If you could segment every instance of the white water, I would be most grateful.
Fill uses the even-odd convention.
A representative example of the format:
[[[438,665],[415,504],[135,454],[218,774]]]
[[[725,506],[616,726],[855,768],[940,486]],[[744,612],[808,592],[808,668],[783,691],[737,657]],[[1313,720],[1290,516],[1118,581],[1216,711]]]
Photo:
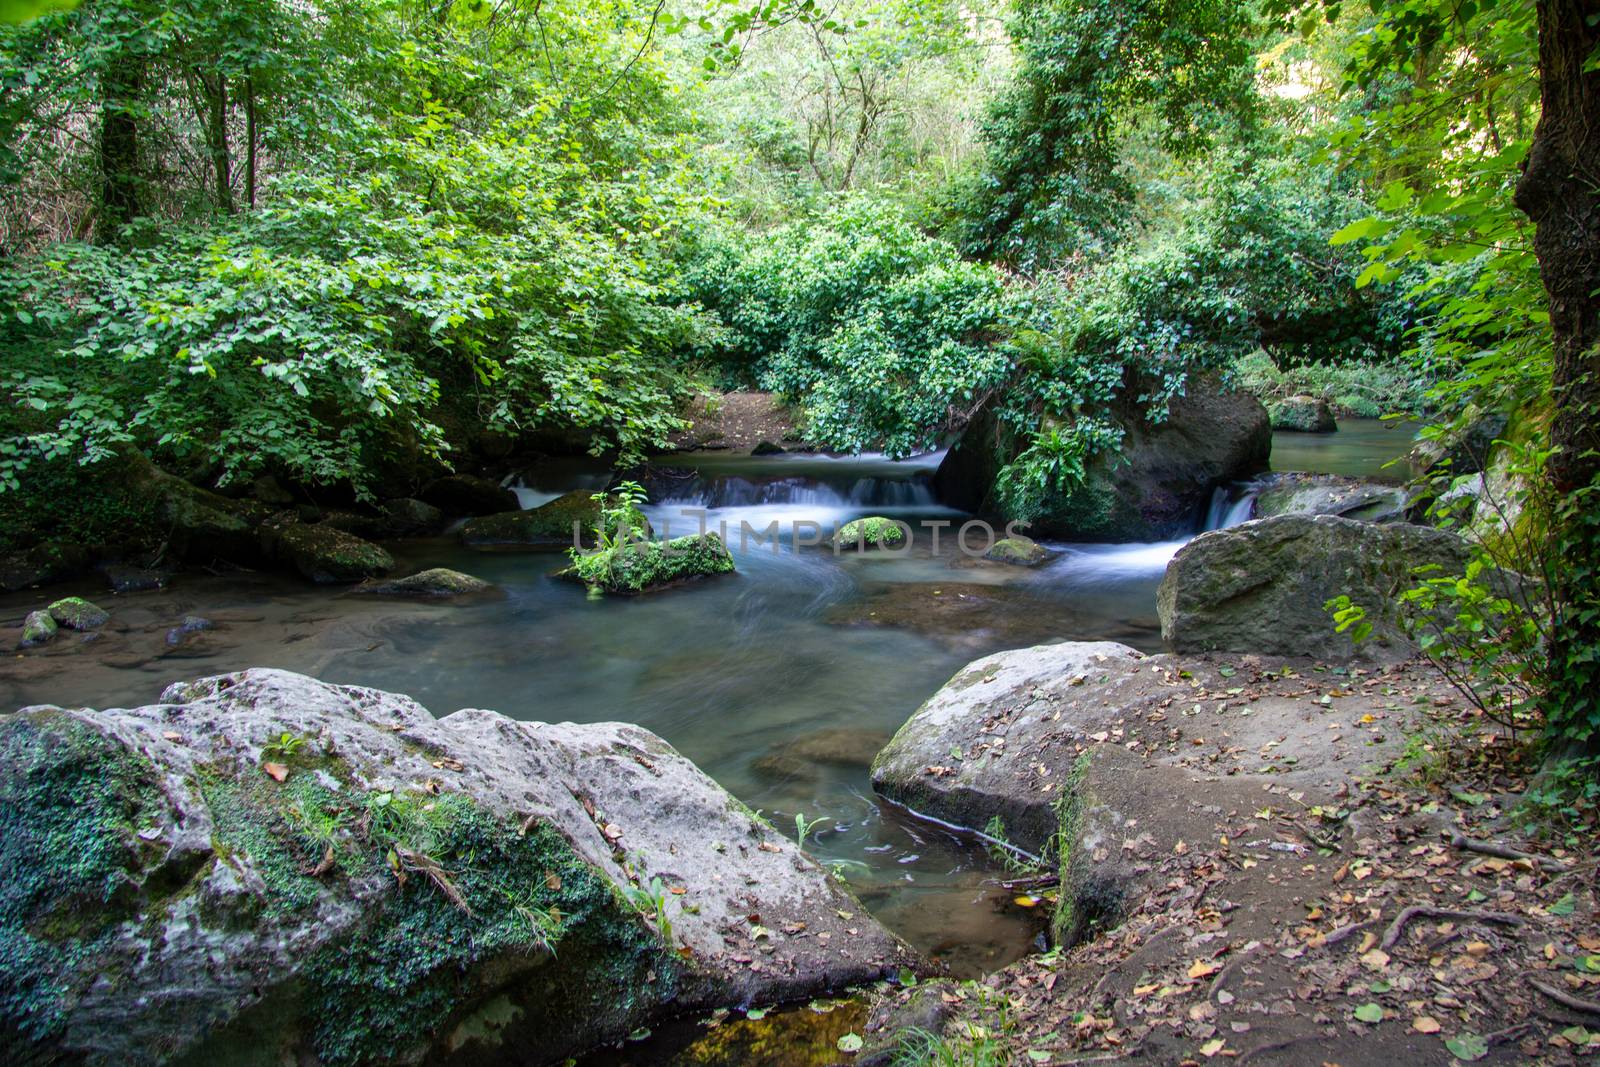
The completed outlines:
[[[1194,537],[1160,542],[1053,546],[1064,550],[1064,558],[1050,566],[1045,573],[1047,578],[1065,580],[1073,584],[1084,585],[1119,583],[1143,577],[1161,574],[1176,553]],[[1251,489],[1244,489],[1236,499],[1228,487],[1218,487],[1213,494],[1201,532],[1230,528],[1249,520],[1253,515],[1256,493]]]

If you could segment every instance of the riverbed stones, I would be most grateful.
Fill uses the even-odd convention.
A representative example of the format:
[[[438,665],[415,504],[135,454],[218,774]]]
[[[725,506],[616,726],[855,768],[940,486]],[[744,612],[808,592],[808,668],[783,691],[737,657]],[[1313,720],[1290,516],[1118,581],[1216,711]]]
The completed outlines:
[[[47,610],[35,610],[27,614],[24,620],[19,648],[32,648],[46,644],[55,637],[60,626]]]
[[[1406,659],[1416,651],[1392,610],[1395,592],[1410,585],[1415,568],[1433,565],[1437,576],[1463,573],[1468,557],[1467,544],[1449,531],[1401,523],[1376,524],[1328,515],[1288,515],[1254,521],[1201,535],[1185,546],[1170,561],[1158,592],[1158,610],[1164,644],[1176,652],[1227,651],[1310,656],[1329,661]],[[1372,636],[1358,645],[1348,633],[1337,633],[1326,602],[1345,594],[1366,610]]]
[[[438,719],[404,696],[261,668],[171,686],[154,706],[94,711],[35,706],[0,719],[0,855],[10,872],[0,901],[1,1053],[8,1062],[168,1063],[541,1063],[557,1061],[666,1017],[728,1005],[798,1000],[918,964],[911,951],[864,913],[845,887],[656,736],[630,724],[550,725],[469,709]]]
[[[1310,515],[1326,514],[1372,522],[1403,521],[1411,502],[1410,494],[1402,487],[1335,475],[1292,473],[1275,473],[1258,478],[1255,514],[1262,518],[1291,514]]]
[[[357,536],[329,526],[294,523],[286,526],[276,533],[275,544],[278,555],[311,581],[323,584],[355,582],[383,575],[395,566],[394,559],[387,551]]]
[[[404,597],[448,598],[488,592],[494,588],[491,583],[467,574],[447,568],[431,568],[406,577],[363,582],[350,591],[355,594]]]
[[[1309,433],[1332,433],[1337,431],[1337,423],[1329,403],[1324,399],[1309,395],[1297,395],[1272,401],[1268,406],[1272,429],[1282,431]]]
[[[463,516],[482,516],[515,510],[518,506],[517,494],[488,479],[466,474],[451,474],[437,479],[427,484],[418,495],[422,501],[450,515]]]
[[[1272,435],[1269,414],[1257,399],[1241,391],[1224,389],[1218,379],[1196,376],[1168,403],[1165,420],[1152,423],[1135,400],[1138,388],[1125,389],[1111,412],[1125,434],[1120,445],[1093,458],[1077,487],[1049,498],[1029,529],[1040,536],[1079,541],[1161,541],[1191,534],[1216,488],[1267,469]],[[1030,445],[1030,440],[1011,431],[987,409],[973,419],[938,469],[934,482],[942,502],[974,513],[1001,514],[1005,509],[995,490],[1001,471]]]
[[[110,620],[110,613],[82,597],[73,596],[60,599],[50,604],[46,610],[53,620],[63,628],[80,631],[96,630],[106,625]]]

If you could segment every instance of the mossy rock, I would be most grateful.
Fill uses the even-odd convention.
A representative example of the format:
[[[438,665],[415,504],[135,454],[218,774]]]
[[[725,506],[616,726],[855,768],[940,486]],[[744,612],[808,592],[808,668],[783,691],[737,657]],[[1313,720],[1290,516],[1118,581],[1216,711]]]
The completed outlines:
[[[62,627],[73,630],[84,631],[99,629],[110,621],[110,613],[81,597],[67,597],[50,604],[47,610],[50,616]]]
[[[1308,395],[1299,395],[1274,401],[1267,406],[1273,430],[1308,433],[1331,433],[1337,431],[1337,423],[1329,403],[1323,399]]]
[[[1031,567],[1038,566],[1054,558],[1055,554],[1032,540],[1024,537],[1002,538],[995,542],[984,555],[984,559],[1014,565]]]
[[[47,643],[55,637],[59,628],[58,623],[47,610],[37,610],[30,613],[25,617],[19,647],[24,648],[36,647]]]
[[[906,543],[906,532],[904,526],[891,519],[878,516],[855,519],[841,527],[834,535],[832,543],[837,549],[893,547]]]
[[[472,475],[456,474],[439,478],[425,486],[418,495],[422,501],[450,515],[485,516],[515,509],[518,503],[516,494],[493,481]]]
[[[589,548],[595,544],[594,530],[599,521],[600,504],[589,490],[575,490],[534,509],[504,512],[471,520],[462,527],[459,536],[462,543],[472,548],[492,548],[563,549],[578,544]],[[608,531],[615,538],[620,525],[627,525],[640,537],[649,538],[653,532],[647,519],[636,509],[630,509],[629,514]],[[618,506],[618,498],[612,497],[612,507]]]
[[[276,550],[280,557],[295,567],[305,577],[317,583],[354,582],[383,575],[394,567],[394,559],[387,551],[356,536],[334,528],[320,525],[293,524],[285,527],[276,536]]]
[[[351,593],[390,596],[433,597],[453,597],[488,592],[495,588],[491,583],[467,574],[446,568],[431,568],[403,578],[367,581],[351,590]]]
[[[871,981],[917,961],[817,865],[654,735],[628,724],[548,725],[470,709],[437,719],[406,697],[266,669],[171,685],[151,707],[97,711],[34,707],[0,718],[0,860],[10,873],[0,883],[0,1058],[13,1063],[316,1063],[331,1067],[397,1063],[557,1062],[670,1016],[738,1002],[772,1002]],[[727,957],[723,930],[744,924],[752,884],[762,885],[765,921],[827,936],[773,940],[763,974]]]
[[[590,553],[558,573],[559,577],[575,580],[612,594],[635,595],[737,570],[731,553],[717,534],[708,532],[661,541],[624,540],[611,549]]]

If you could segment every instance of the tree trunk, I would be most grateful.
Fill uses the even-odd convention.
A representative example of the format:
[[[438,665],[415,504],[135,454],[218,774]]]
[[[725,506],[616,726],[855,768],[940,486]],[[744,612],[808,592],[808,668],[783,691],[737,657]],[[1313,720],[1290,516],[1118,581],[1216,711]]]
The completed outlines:
[[[121,227],[142,213],[141,190],[139,171],[139,122],[137,110],[143,86],[143,61],[129,57],[126,61],[113,64],[104,73],[102,84],[99,141],[99,162],[101,182],[101,199],[98,229],[101,241],[114,239]]]
[[[246,201],[247,209],[254,210],[257,180],[257,132],[255,98],[253,76],[248,76],[245,80],[246,104],[246,132],[247,144],[246,167]]]
[[[208,107],[207,138],[211,156],[214,185],[214,198],[218,209],[226,214],[232,214],[234,209],[231,185],[231,164],[226,126],[227,110],[227,86],[225,74],[219,71],[212,79],[201,73],[200,81],[206,95]]]
[[[1547,467],[1557,501],[1558,564],[1553,591],[1563,617],[1556,621],[1552,651],[1553,683],[1546,710],[1556,736],[1600,746],[1600,502],[1594,488],[1600,475],[1600,135],[1600,72],[1585,72],[1584,65],[1600,41],[1600,0],[1538,0],[1536,6],[1539,40],[1541,112],[1525,169],[1515,191],[1515,202],[1535,223],[1534,248],[1549,298],[1554,350],[1551,443],[1556,450]]]

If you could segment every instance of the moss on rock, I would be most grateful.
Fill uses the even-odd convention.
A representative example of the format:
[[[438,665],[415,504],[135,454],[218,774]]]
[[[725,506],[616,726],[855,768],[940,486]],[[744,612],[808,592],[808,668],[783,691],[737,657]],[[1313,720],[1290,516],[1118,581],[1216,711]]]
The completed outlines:
[[[730,552],[716,533],[687,535],[664,542],[626,539],[609,548],[584,555],[575,560],[572,566],[559,572],[559,576],[580,581],[614,594],[633,595],[700,578],[733,572],[736,568]]]
[[[471,520],[462,527],[459,536],[462,544],[478,548],[515,547],[542,549],[558,549],[580,544],[585,547],[595,546],[594,530],[599,521],[601,506],[594,493],[586,490],[576,490],[531,510],[504,512]],[[621,526],[626,525],[641,537],[648,538],[652,535],[650,524],[643,514],[635,508],[630,508],[607,530],[608,536],[617,537]],[[613,509],[621,510],[622,501],[613,495],[608,505]]]
[[[384,574],[394,567],[394,559],[387,551],[356,536],[334,528],[318,525],[294,524],[283,529],[277,538],[277,550],[280,556],[293,565],[304,577],[319,583],[354,582]]]
[[[403,578],[365,582],[351,591],[360,594],[395,596],[449,597],[487,592],[495,588],[491,583],[467,574],[447,568],[431,568]]]
[[[854,520],[844,525],[835,533],[832,542],[836,549],[871,547],[892,547],[902,545],[907,540],[904,526],[894,520],[879,516],[873,516]]]
[[[48,611],[38,610],[29,613],[25,618],[19,647],[24,648],[35,647],[47,643],[55,637],[58,631],[58,624]]]
[[[1037,566],[1053,558],[1053,553],[1030,539],[1024,537],[1002,538],[995,542],[984,555],[987,560],[1021,566]]]
[[[110,614],[103,609],[81,597],[67,597],[56,601],[49,605],[47,610],[51,618],[61,626],[71,630],[85,631],[98,629],[110,621]]]

